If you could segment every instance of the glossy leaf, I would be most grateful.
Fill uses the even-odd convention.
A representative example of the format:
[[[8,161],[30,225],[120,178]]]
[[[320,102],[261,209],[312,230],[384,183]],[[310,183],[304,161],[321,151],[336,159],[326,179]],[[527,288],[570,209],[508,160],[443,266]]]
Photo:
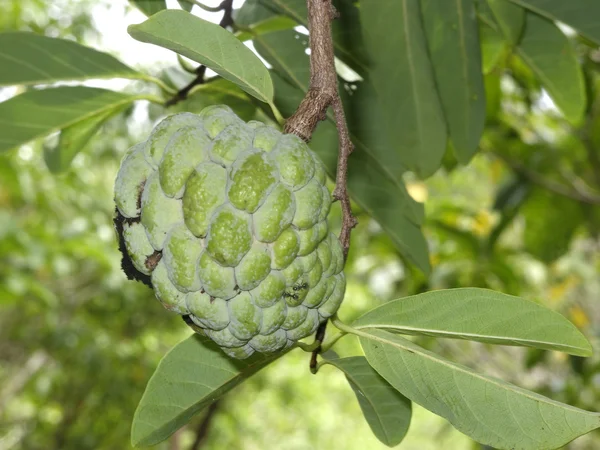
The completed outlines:
[[[147,446],[161,442],[185,424],[196,414],[255,373],[283,355],[266,356],[258,353],[245,360],[235,360],[228,357],[211,341],[198,335],[193,335],[180,343],[164,356],[150,380],[134,415],[131,434],[131,441],[134,446]]]
[[[353,326],[360,329],[380,328],[403,334],[455,338],[495,344],[524,346],[561,351],[580,356],[591,356],[592,349],[588,341],[574,325],[561,315],[534,302],[486,289],[472,288],[461,288],[434,291],[390,301],[368,312],[355,321]]]
[[[156,14],[141,24],[128,26],[128,31],[131,36],[140,41],[162,46],[207,66],[226,79],[235,83],[248,93],[262,101],[269,103],[273,98],[273,86],[267,69],[257,56],[231,33],[216,24],[201,19],[183,10],[167,10]]]
[[[29,32],[8,32],[0,34],[0,86],[48,83],[64,80],[80,80],[100,78],[138,78],[142,75],[112,56],[68,40],[48,37]]]
[[[72,87],[62,87],[39,90],[31,90],[0,103],[0,152],[12,149],[29,141],[74,124],[127,104],[139,98],[144,98],[107,90],[82,86]]]
[[[368,361],[390,384],[412,401],[445,418],[457,429],[481,443],[500,449],[545,450],[558,448],[579,436],[600,427],[600,415],[563,404],[495,378],[479,374],[464,366],[451,362],[432,352],[428,351],[406,339],[385,330],[364,330],[360,340]]]
[[[449,133],[457,159],[464,164],[468,163],[477,151],[484,126],[486,105],[478,27],[473,0],[423,0],[421,3],[430,56],[432,61],[437,87],[444,110]]]
[[[64,129],[60,133],[57,145],[44,149],[44,158],[48,167],[51,172],[58,173],[67,169],[74,158],[96,134],[105,121],[109,119],[114,114],[119,111],[119,107],[113,109],[109,109],[79,122],[75,123]]]
[[[362,139],[351,129],[351,136],[356,148],[349,160],[349,171],[348,188],[353,199],[378,222],[389,235],[402,253],[427,274],[430,269],[427,245],[419,227],[423,219],[423,206],[412,199],[408,194],[401,178],[394,178],[381,161],[377,159],[372,147],[374,142]],[[266,59],[285,80],[274,74],[273,78],[276,89],[276,104],[284,116],[289,116],[294,112],[308,88],[309,74],[308,58],[304,52],[304,46],[293,31],[269,33],[254,39],[254,45],[261,56]],[[337,162],[337,133],[330,113],[327,122],[320,123],[311,141],[311,147],[320,157],[325,164],[330,177],[334,179]]]
[[[166,0],[130,0],[136,7],[146,15],[150,16],[158,12],[167,8],[166,4]]]
[[[348,381],[356,396],[364,416],[375,436],[384,444],[391,447],[399,444],[404,438],[409,428],[412,412],[411,402],[395,389],[372,368],[364,357],[360,356],[342,358],[326,358],[326,362],[344,372]]]
[[[506,0],[487,0],[488,3],[494,17],[501,31],[511,45],[514,45],[518,43],[522,35],[525,24],[525,9]]]
[[[556,104],[568,120],[577,124],[581,119],[586,106],[586,96],[585,85],[581,67],[574,49],[568,39],[554,23],[533,13],[526,13],[526,27],[517,48],[518,54],[537,76]]]
[[[600,45],[600,3],[596,0],[579,0],[575,1],[557,0],[510,0],[515,3],[531,10],[550,19],[562,22],[573,28],[582,35]]]
[[[380,111],[380,117],[372,118],[373,114],[364,115],[360,120],[373,129],[377,126],[388,143],[384,151],[397,153],[407,167],[424,177],[431,175],[439,168],[446,149],[446,125],[427,51],[427,45],[421,19],[420,2],[412,0],[366,0],[360,2],[362,32],[364,36],[366,49],[371,62],[369,77],[373,91],[362,98],[361,109]],[[387,156],[383,153],[377,156],[384,160]],[[372,102],[372,107],[367,106],[367,102]]]

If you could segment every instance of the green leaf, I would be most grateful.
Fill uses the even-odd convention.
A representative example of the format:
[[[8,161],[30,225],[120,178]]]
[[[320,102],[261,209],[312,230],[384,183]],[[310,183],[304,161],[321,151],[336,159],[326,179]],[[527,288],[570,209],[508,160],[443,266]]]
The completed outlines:
[[[112,56],[81,45],[72,41],[56,38],[52,38],[29,32],[7,32],[0,35],[0,86],[48,83],[64,80],[82,80],[96,78],[138,78],[142,75]]]
[[[519,6],[513,4],[506,0],[486,0],[501,31],[512,46],[518,43],[522,35],[525,24],[525,10]]]
[[[353,0],[333,0],[334,5],[339,14],[339,18],[332,22],[332,33],[335,55],[342,61],[358,73],[363,73],[367,70],[365,49],[360,28],[359,10]],[[308,27],[307,8],[305,0],[257,0],[259,4],[263,5],[266,9],[288,16],[299,24]]]
[[[165,47],[202,64],[215,71],[224,78],[237,84],[246,92],[260,100],[267,103],[273,102],[273,87],[269,72],[257,56],[231,33],[216,24],[201,19],[183,10],[165,10],[154,15],[141,24],[128,26],[128,33],[137,40]]]
[[[79,86],[71,87],[65,86],[41,90],[31,90],[0,103],[0,152],[14,148],[36,138],[67,127],[97,115],[146,97],[142,96],[135,96],[97,88]]]
[[[550,19],[562,22],[573,28],[582,35],[600,45],[600,4],[597,0],[579,0],[575,1],[559,0],[510,0],[515,3],[531,10]]]
[[[256,354],[246,360],[235,360],[228,357],[209,339],[195,334],[177,345],[164,356],[150,380],[134,415],[131,434],[132,446],[147,446],[156,444],[162,441],[188,422],[193,416],[283,354],[270,355]]]
[[[266,4],[261,0],[246,0],[240,9],[234,10],[233,17],[235,24],[244,27],[249,27],[273,18],[280,13],[271,5]]]
[[[347,380],[354,391],[364,416],[374,434],[381,442],[390,447],[397,445],[403,440],[409,428],[412,412],[411,402],[395,389],[372,368],[364,357],[359,356],[345,358],[325,359],[326,363],[334,366],[345,373]]]
[[[521,213],[524,219],[524,234],[523,238],[525,250],[546,264],[550,264],[568,251],[575,233],[584,221],[584,209],[580,203],[569,198],[557,195],[543,188],[535,187],[521,208]]]
[[[166,0],[130,0],[135,6],[147,16],[150,16],[158,12],[167,8],[166,4]]]
[[[251,98],[235,84],[222,78],[217,78],[207,83],[201,84],[195,88],[193,94],[188,96],[186,99],[171,107],[171,111],[176,112],[188,112],[199,113],[207,106],[214,105],[225,104],[232,108],[237,115],[245,121],[255,119],[257,107],[250,99]]]
[[[505,43],[500,33],[485,24],[481,24],[479,31],[481,46],[482,61],[483,73],[487,75],[498,65],[504,53],[505,47]],[[486,95],[486,106],[488,99]]]
[[[241,41],[246,41],[254,39],[256,36],[273,32],[292,29],[298,24],[287,16],[275,16],[267,20],[258,23],[254,25],[247,31],[243,31],[236,33],[236,37]]]
[[[495,378],[477,373],[466,367],[449,361],[397,335],[381,330],[365,331],[360,340],[368,361],[382,377],[405,396],[429,410],[445,418],[457,429],[481,443],[500,449],[546,450],[558,448],[579,436],[600,427],[600,415],[563,404]]]
[[[385,151],[377,157],[386,160],[386,152],[396,152],[407,167],[424,177],[432,175],[439,167],[446,149],[446,124],[436,87],[432,68],[428,57],[427,44],[422,26],[420,3],[412,0],[365,0],[360,3],[362,29],[367,52],[372,63],[368,78],[373,89],[369,94],[362,97],[360,110],[380,111],[379,118],[372,113],[363,115],[361,122],[387,139]]]
[[[194,4],[192,0],[177,0],[181,8],[186,11],[189,12],[193,9]]]
[[[424,273],[428,273],[430,269],[427,245],[419,227],[423,220],[423,206],[410,197],[401,178],[394,178],[372,150],[373,141],[363,139],[351,128],[351,136],[356,148],[349,160],[349,171],[348,188],[353,199],[376,220],[390,236],[402,254],[419,267]],[[305,47],[293,31],[272,33],[254,38],[253,43],[259,54],[271,64],[276,71],[273,75],[276,95],[276,104],[283,114],[289,116],[294,112],[308,88],[309,76],[309,67],[308,58],[304,52]],[[317,128],[311,140],[311,147],[319,156],[325,164],[330,178],[336,177],[338,138],[331,113],[326,122],[322,122]]]
[[[79,122],[73,124],[64,129],[60,133],[58,145],[44,149],[44,158],[47,166],[51,172],[58,173],[67,169],[76,155],[83,149],[90,140],[98,131],[105,121],[118,112],[122,107],[121,106],[113,109],[109,109]]]
[[[580,122],[584,113],[586,105],[586,94],[583,73],[576,54],[569,40],[551,21],[532,13],[527,13],[525,30],[517,47],[518,54],[537,76],[549,94],[568,120],[574,123]]]
[[[592,349],[588,341],[575,326],[560,314],[531,301],[485,289],[473,288],[453,289],[432,291],[391,301],[369,311],[354,322],[353,326],[359,329],[379,328],[403,334],[464,339],[494,344],[524,346],[560,351],[579,356],[591,356]]]
[[[484,126],[486,105],[478,27],[473,0],[423,0],[421,4],[428,44],[438,90],[445,113],[449,133],[457,159],[464,164],[468,163],[477,151]]]

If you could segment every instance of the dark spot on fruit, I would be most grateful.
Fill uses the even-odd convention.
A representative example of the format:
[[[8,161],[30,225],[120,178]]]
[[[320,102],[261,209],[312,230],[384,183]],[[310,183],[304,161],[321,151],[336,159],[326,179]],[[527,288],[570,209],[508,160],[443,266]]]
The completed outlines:
[[[141,201],[142,195],[146,181],[144,181],[146,180],[142,181],[138,187],[138,193],[137,200],[136,204],[137,208],[141,210]]]
[[[139,272],[135,267],[127,251],[124,235],[124,224],[130,225],[139,222],[140,218],[131,218],[133,219],[125,218],[119,211],[117,207],[115,210],[114,226],[118,236],[119,246],[119,250],[122,255],[121,266],[128,279],[139,281],[150,287],[152,287],[150,276]]]

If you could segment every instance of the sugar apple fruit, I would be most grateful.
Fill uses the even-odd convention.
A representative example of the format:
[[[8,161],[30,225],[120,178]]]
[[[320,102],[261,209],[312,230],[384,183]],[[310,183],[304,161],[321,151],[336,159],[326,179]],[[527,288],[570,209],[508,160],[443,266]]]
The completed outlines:
[[[331,206],[331,195],[327,188],[324,167],[307,145],[298,137],[280,132],[257,121],[243,122],[229,107],[220,105],[207,107],[199,114],[181,113],[168,116],[154,128],[148,140],[132,147],[123,160],[115,182],[116,226],[123,255],[123,267],[130,277],[149,284],[164,307],[181,315],[234,358],[245,358],[256,352],[270,353],[282,350],[314,332],[318,325],[337,311],[344,295],[343,253],[340,243],[328,229],[327,217]]]

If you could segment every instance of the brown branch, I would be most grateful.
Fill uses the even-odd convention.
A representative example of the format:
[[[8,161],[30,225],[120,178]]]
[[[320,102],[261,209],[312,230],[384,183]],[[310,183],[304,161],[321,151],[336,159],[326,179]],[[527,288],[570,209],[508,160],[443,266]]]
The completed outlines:
[[[334,50],[331,29],[331,21],[337,17],[337,12],[333,6],[331,0],[307,0],[310,55],[310,82],[308,91],[296,111],[286,122],[284,129],[284,133],[293,133],[305,141],[309,142],[318,122],[326,119],[326,114],[329,107],[333,108],[339,141],[338,162],[336,178],[336,186],[333,193],[334,200],[340,201],[342,210],[342,227],[339,238],[346,260],[349,248],[351,231],[357,222],[351,211],[349,196],[347,190],[347,170],[348,158],[353,150],[353,145],[350,139],[342,102],[338,90],[338,79],[335,67]],[[321,351],[321,344],[324,338],[327,322],[323,322],[318,329],[314,340],[319,343],[318,348],[312,354],[309,366],[313,374],[316,370],[317,356]]]
[[[167,107],[172,106],[188,98],[189,93],[194,87],[205,83],[205,74],[207,67],[204,65],[200,65],[196,70],[196,77],[189,83],[181,89],[174,95],[165,102],[164,106]],[[223,16],[219,24],[220,27],[226,28],[233,25],[233,0],[223,0],[221,4],[218,6],[218,10],[223,11]]]
[[[202,421],[199,425],[197,429],[196,434],[194,441],[188,450],[198,450],[206,439],[208,434],[209,429],[213,419],[219,408],[220,402],[217,400],[208,407],[207,412]]]

